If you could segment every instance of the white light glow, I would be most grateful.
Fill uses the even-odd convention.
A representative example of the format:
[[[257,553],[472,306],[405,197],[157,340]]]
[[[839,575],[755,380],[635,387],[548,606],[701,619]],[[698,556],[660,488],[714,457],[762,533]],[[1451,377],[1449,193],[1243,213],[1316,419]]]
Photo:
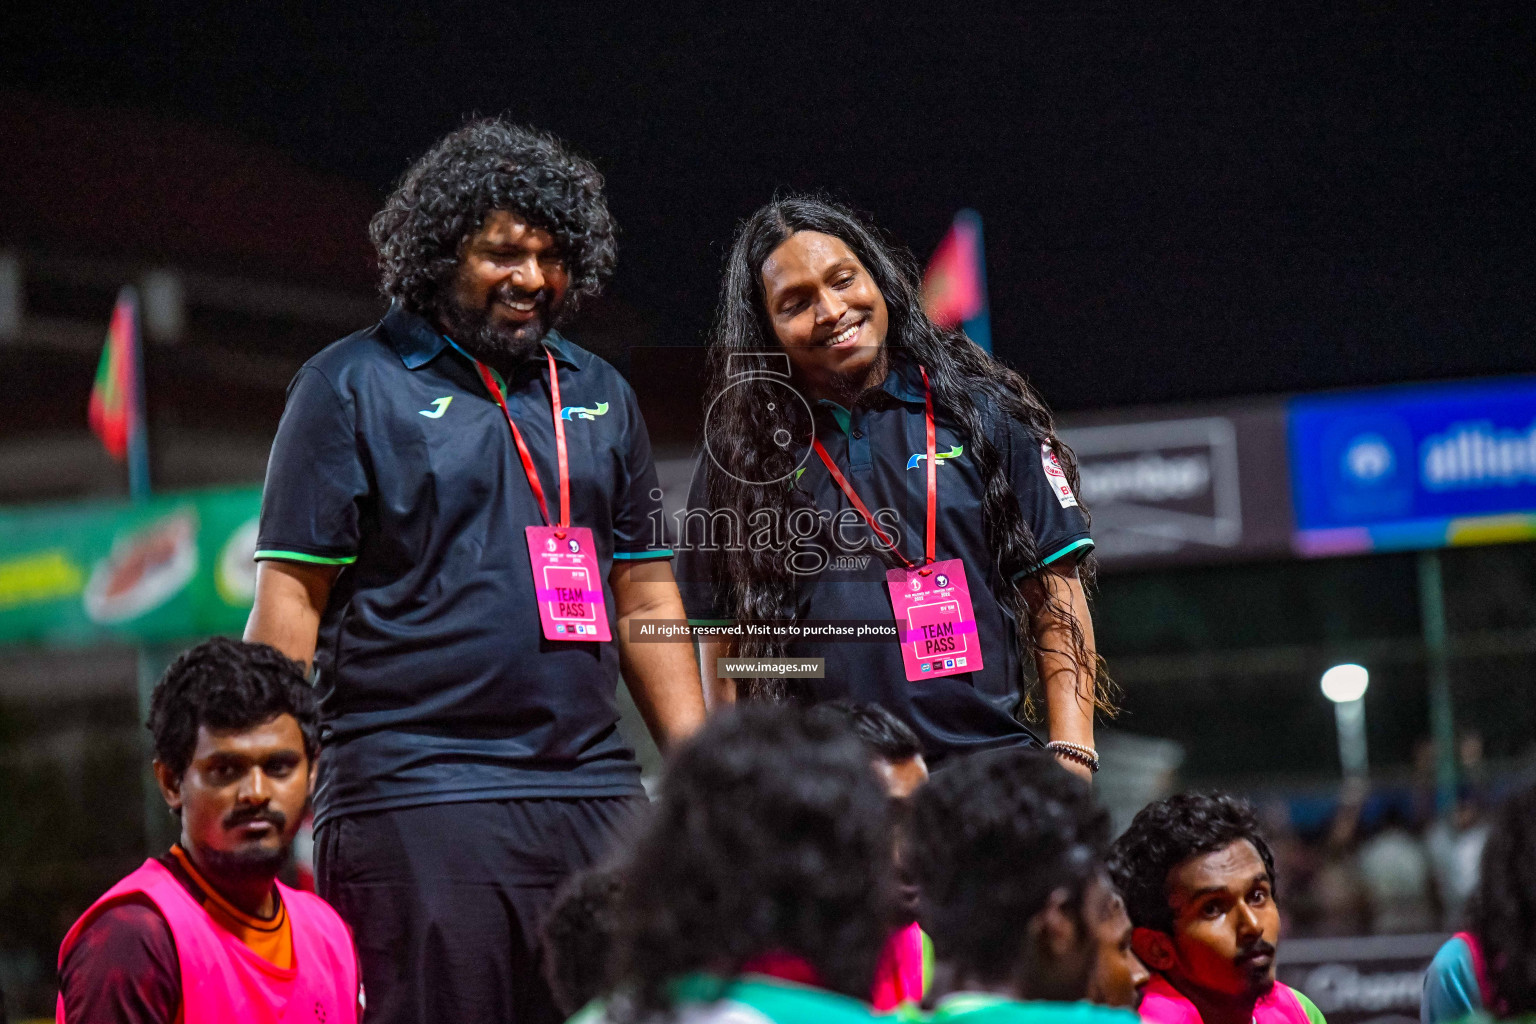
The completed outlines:
[[[1321,676],[1321,688],[1324,695],[1331,701],[1338,703],[1350,702],[1362,698],[1368,688],[1369,680],[1368,670],[1360,665],[1351,663],[1333,666]]]

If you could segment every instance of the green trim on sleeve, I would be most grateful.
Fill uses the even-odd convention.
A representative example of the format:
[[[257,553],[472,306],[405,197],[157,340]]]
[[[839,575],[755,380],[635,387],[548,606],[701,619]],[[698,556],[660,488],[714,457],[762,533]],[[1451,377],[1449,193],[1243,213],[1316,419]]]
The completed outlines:
[[[1091,548],[1095,543],[1091,537],[1084,537],[1065,546],[1056,552],[1042,560],[1035,565],[1016,574],[1014,578],[1017,579],[1032,574],[1064,557],[1068,554],[1084,548]]]
[[[727,626],[734,625],[735,619],[697,619],[691,618],[687,620],[689,626]]]
[[[1296,997],[1311,1024],[1326,1024],[1325,1017],[1316,1005],[1303,993],[1295,988],[1290,989]]]
[[[640,552],[614,552],[612,557],[616,560],[640,560],[666,558],[674,557],[673,549],[654,549]]]
[[[254,553],[254,560],[272,560],[289,561],[325,565],[347,565],[357,562],[357,555],[338,557],[331,557],[319,556],[298,552],[279,550],[259,550]]]
[[[926,932],[919,929],[921,939],[922,989],[922,994],[925,999],[931,992],[935,975],[936,959],[935,948],[931,938]]]

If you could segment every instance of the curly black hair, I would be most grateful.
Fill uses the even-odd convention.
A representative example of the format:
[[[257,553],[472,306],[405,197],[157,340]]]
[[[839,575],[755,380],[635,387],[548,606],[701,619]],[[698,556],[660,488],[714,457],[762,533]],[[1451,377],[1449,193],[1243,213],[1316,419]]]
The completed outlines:
[[[1138,812],[1127,831],[1113,844],[1110,860],[1111,874],[1122,895],[1133,925],[1173,933],[1174,917],[1168,898],[1168,875],[1181,864],[1194,857],[1218,850],[1246,839],[1260,855],[1273,890],[1278,888],[1273,853],[1259,826],[1253,807],[1246,801],[1223,793],[1179,794],[1151,803]]]
[[[752,706],[715,717],[678,752],[666,773],[652,820],[637,845],[627,873],[617,979],[623,998],[615,1009],[621,1019],[638,1020],[669,1016],[673,1008],[666,985],[681,975],[700,971],[731,978],[752,958],[772,952],[803,956],[827,989],[866,1000],[892,917],[891,843],[884,788],[874,773],[867,750],[842,722],[786,706]]]
[[[1487,1009],[1500,1019],[1536,1014],[1536,786],[1513,793],[1495,811],[1491,828],[1482,856],[1478,886],[1469,906],[1469,929],[1482,946],[1495,1003]]]
[[[598,867],[579,872],[565,881],[557,892],[540,930],[543,973],[559,1010],[566,1016],[573,1015],[589,1002],[606,991],[619,920],[619,905],[623,887],[622,871],[615,867]]]
[[[260,725],[284,713],[294,716],[300,727],[307,755],[312,762],[319,753],[319,724],[316,697],[301,666],[268,645],[215,637],[186,650],[174,660],[153,691],[148,727],[152,734],[155,758],[180,778],[189,767],[201,725],[218,730],[246,729]]]
[[[848,698],[841,698],[814,706],[816,713],[837,715],[843,718],[854,733],[876,757],[892,763],[903,762],[921,755],[923,751],[920,741],[909,726],[884,707],[876,703],[854,701]]]
[[[1090,882],[1101,875],[1110,832],[1108,814],[1094,803],[1089,786],[1060,766],[1052,756],[1037,750],[1015,749],[974,755],[939,773],[912,797],[906,865],[921,890],[919,921],[931,937],[938,957],[963,975],[996,985],[1013,977],[1029,922],[1046,907],[1053,892],[1065,888],[1077,909]]]
[[[465,240],[479,229],[493,210],[510,210],[553,235],[571,279],[565,311],[573,310],[582,298],[597,295],[612,272],[616,258],[615,224],[602,193],[603,177],[592,163],[574,153],[557,137],[495,117],[473,121],[444,137],[411,166],[370,224],[370,236],[379,256],[382,293],[398,300],[409,310],[425,316],[437,311],[439,294],[455,275]]]

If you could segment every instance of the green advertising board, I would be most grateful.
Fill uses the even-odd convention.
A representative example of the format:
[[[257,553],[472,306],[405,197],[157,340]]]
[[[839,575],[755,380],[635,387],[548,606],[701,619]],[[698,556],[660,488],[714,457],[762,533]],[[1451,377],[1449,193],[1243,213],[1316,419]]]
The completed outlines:
[[[141,503],[97,502],[40,506],[0,511],[0,643],[83,645],[109,640],[143,643],[173,642],[214,634],[238,634],[243,630],[254,594],[254,554],[260,498],[260,488],[169,493]]]

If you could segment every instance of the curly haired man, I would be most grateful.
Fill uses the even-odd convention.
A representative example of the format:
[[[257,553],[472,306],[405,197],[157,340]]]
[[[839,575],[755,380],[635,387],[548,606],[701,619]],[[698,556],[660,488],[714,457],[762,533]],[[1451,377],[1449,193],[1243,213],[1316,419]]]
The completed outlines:
[[[408,171],[371,226],[390,310],[381,322],[325,348],[295,376],[270,457],[259,530],[257,595],[247,634],[318,670],[324,749],[316,795],[317,883],[357,934],[371,1022],[558,1020],[537,964],[537,926],[560,880],[600,858],[644,804],[636,759],[617,729],[616,684],[621,673],[662,747],[690,733],[703,719],[703,699],[690,644],[630,644],[628,619],[685,617],[663,542],[649,528],[660,494],[647,433],[631,389],[611,366],[557,333],[581,298],[596,294],[615,265],[614,227],[596,168],[549,136],[494,119],[472,122],[441,140]]]
[[[170,811],[179,819],[180,837],[165,855],[147,861],[94,903],[64,937],[59,956],[60,988],[56,1018],[62,1024],[176,1024],[201,1021],[275,1022],[294,1019],[292,1007],[303,1007],[302,1020],[357,1021],[360,1011],[357,961],[346,925],[322,900],[278,883],[313,787],[319,728],[314,696],[299,666],[268,646],[215,638],[186,651],[171,665],[153,693],[149,726],[153,734],[155,775]]]
[[[1325,1024],[1322,1014],[1306,996],[1274,979],[1280,919],[1275,899],[1276,880],[1272,853],[1248,803],[1224,794],[1180,794],[1147,805],[1112,848],[1111,868],[1134,925],[1132,941],[1136,954],[1155,972],[1139,1010],[1148,1024]]]

